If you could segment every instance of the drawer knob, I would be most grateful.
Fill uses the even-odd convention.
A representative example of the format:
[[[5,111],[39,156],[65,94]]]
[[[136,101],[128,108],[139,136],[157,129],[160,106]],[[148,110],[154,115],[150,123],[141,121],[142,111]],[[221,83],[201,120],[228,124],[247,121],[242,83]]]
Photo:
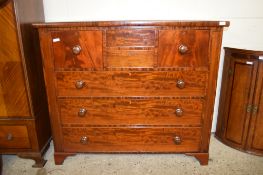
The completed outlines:
[[[84,117],[86,115],[87,111],[85,108],[81,108],[78,112],[78,116],[80,117]]]
[[[180,53],[180,54],[184,54],[188,51],[188,47],[185,45],[181,44],[178,49]]]
[[[176,145],[180,145],[181,143],[181,137],[179,136],[175,136],[174,138],[174,142]]]
[[[8,133],[6,139],[7,137],[8,142],[9,141],[13,140],[13,135],[10,133]]]
[[[80,143],[85,145],[86,144],[88,143],[88,137],[86,136],[82,136],[80,140]]]
[[[73,54],[77,55],[80,54],[80,53],[82,49],[80,45],[77,45],[73,47],[72,50]]]
[[[183,112],[182,108],[178,108],[180,107],[176,108],[175,112],[176,116],[180,117],[183,116]]]
[[[79,81],[76,81],[75,86],[77,89],[81,89],[85,86],[85,82],[81,80],[77,80]]]
[[[185,82],[181,79],[177,80],[177,84],[176,82],[177,87],[181,89],[185,88]]]

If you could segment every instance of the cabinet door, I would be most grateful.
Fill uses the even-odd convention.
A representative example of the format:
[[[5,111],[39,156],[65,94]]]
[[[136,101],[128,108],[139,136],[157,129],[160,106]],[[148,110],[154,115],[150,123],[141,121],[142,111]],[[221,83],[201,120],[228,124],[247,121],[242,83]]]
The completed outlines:
[[[236,58],[231,60],[229,72],[229,76],[230,82],[228,86],[227,94],[228,100],[227,98],[226,104],[229,109],[226,117],[225,130],[225,138],[228,143],[236,147],[244,148],[246,140],[247,135],[247,131],[250,117],[251,106],[253,98],[253,93],[255,85],[255,81],[257,70],[258,62],[254,59],[242,59]]]
[[[26,87],[23,69],[23,64],[21,58],[15,19],[13,5],[11,0],[6,6],[0,8],[0,118],[23,117],[29,117],[30,113],[29,102],[27,96]]]
[[[252,111],[252,115],[250,123],[249,135],[247,145],[247,150],[262,154],[263,152],[263,61],[259,61],[259,67],[257,77],[255,92],[254,97],[254,103],[253,101],[254,106],[254,110]]]

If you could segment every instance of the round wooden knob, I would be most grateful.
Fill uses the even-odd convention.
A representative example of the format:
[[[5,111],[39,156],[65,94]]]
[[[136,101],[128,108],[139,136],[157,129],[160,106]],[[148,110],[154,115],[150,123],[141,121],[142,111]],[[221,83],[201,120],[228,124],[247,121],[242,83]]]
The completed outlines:
[[[174,138],[174,142],[176,145],[180,145],[181,143],[181,137],[179,136],[175,136]]]
[[[182,108],[178,108],[180,107],[176,108],[175,112],[176,116],[180,117],[183,116],[183,112]]]
[[[83,144],[87,144],[88,142],[88,137],[86,136],[82,136],[80,140],[80,143]]]
[[[177,87],[181,89],[185,88],[185,82],[181,79],[177,80],[177,84],[176,82]]]
[[[76,80],[75,86],[77,89],[81,89],[85,86],[85,82],[82,80],[78,80],[77,82]]]
[[[81,108],[80,110],[79,108],[78,115],[80,117],[84,117],[86,115],[87,111],[85,108]]]
[[[80,54],[80,53],[82,49],[80,45],[77,45],[72,48],[72,52],[76,55]]]
[[[188,47],[185,45],[181,44],[178,48],[180,54],[184,54],[188,51]]]

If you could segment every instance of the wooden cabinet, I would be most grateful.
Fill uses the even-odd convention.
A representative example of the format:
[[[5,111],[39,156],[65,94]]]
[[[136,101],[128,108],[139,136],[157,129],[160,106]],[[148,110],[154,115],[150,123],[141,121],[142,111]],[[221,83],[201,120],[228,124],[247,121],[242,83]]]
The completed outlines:
[[[81,152],[127,153],[183,153],[194,156],[204,165],[208,163],[208,157],[210,133],[215,93],[218,65],[223,27],[230,23],[210,22],[154,21],[116,21],[112,22],[53,23],[45,23],[35,24],[39,31],[44,66],[45,80],[48,96],[49,108],[53,130],[53,134],[55,149],[55,164],[62,164],[66,156]]]
[[[4,1],[0,1],[0,87],[0,154],[16,154],[21,157],[35,159],[35,167],[41,167],[47,162],[43,159],[43,155],[48,148],[51,137],[46,94],[43,75],[40,50],[38,46],[38,37],[37,32],[30,23],[44,21],[42,1],[38,0],[33,1],[19,0],[8,0]]]
[[[263,52],[237,49],[231,48],[225,48],[225,59],[223,73],[223,75],[218,120],[216,135],[222,142],[232,147],[248,152],[260,155],[263,155],[263,106],[262,102],[263,98]]]

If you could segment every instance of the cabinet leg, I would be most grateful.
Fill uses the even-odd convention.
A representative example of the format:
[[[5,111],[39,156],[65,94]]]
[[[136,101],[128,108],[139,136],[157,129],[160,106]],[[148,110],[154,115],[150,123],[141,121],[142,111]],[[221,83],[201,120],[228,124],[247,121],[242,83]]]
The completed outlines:
[[[20,157],[20,158],[29,159],[33,159],[35,162],[34,166],[33,164],[32,167],[36,168],[40,168],[44,167],[44,166],[47,161],[48,160],[45,160],[41,154],[42,153],[21,153],[16,155]]]
[[[44,166],[47,161],[47,159],[46,161],[43,157],[46,152],[48,149],[50,145],[50,142],[48,142],[43,148],[41,151],[42,152],[25,153],[27,152],[17,154],[17,156],[19,156],[21,158],[29,159],[33,159],[35,162],[35,164],[31,166],[35,168],[40,168],[44,167]]]
[[[72,156],[76,154],[72,153],[63,153],[55,152],[54,155],[55,164],[58,165],[62,165],[64,161],[68,156]]]
[[[192,156],[193,156],[199,161],[200,165],[208,165],[209,155],[209,153],[188,153],[185,155]]]

